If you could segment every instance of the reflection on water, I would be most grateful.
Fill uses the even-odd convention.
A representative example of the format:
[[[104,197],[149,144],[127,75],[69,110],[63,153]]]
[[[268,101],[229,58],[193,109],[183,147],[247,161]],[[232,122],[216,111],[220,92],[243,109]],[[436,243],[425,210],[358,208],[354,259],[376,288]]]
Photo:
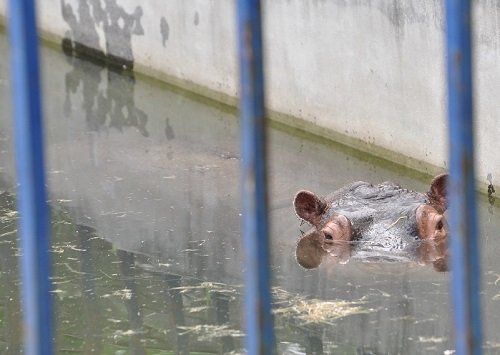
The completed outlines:
[[[114,248],[112,244],[101,239],[93,229],[73,223],[67,212],[55,205],[53,209],[53,246],[51,251],[54,255],[53,292],[56,305],[57,348],[64,352],[104,353],[126,349],[130,354],[146,354],[148,350],[161,350],[184,354],[192,352],[203,353],[218,353],[241,352],[243,332],[239,329],[242,286],[203,281],[192,277],[168,273],[169,265],[158,264],[150,257]],[[20,348],[20,334],[21,318],[18,293],[19,277],[17,272],[16,219],[13,196],[3,192],[0,196],[0,218],[2,267],[1,274],[3,307],[2,312],[5,316],[2,321],[5,348],[14,353]],[[312,327],[319,323],[328,323],[348,315],[368,313],[373,311],[364,307],[367,301],[326,301],[307,299],[276,287],[273,292],[277,319],[293,322],[302,327]],[[316,338],[311,346],[321,347],[321,342]]]
[[[74,223],[68,218],[68,214],[55,206],[53,213],[53,247],[54,263],[53,292],[56,303],[57,348],[63,351],[82,351],[86,353],[102,353],[126,349],[132,354],[145,354],[147,349],[174,350],[178,353],[189,353],[188,349],[200,347],[211,353],[218,353],[223,349],[233,351],[241,338],[241,333],[233,328],[238,328],[230,314],[236,310],[230,308],[228,300],[237,296],[241,290],[218,284],[212,284],[155,269],[148,257],[117,249],[97,236],[94,230]],[[2,258],[1,280],[2,284],[2,327],[6,336],[3,340],[6,349],[11,353],[18,353],[21,341],[17,267],[16,222],[12,195],[3,192],[0,196],[0,228],[2,237],[0,247]]]
[[[59,352],[134,354],[242,353],[244,332],[242,307],[244,254],[240,241],[238,178],[238,123],[232,110],[133,76],[43,48],[48,175],[52,212],[56,345]],[[301,232],[291,204],[296,191],[306,188],[324,195],[352,181],[395,181],[415,191],[425,191],[428,184],[390,166],[383,166],[355,152],[277,127],[270,130],[270,188],[273,297],[278,346],[280,354],[441,354],[453,348],[447,273],[434,272],[433,267],[403,262],[383,263],[352,259],[344,265],[325,262],[316,270],[304,270],[296,263],[294,253]],[[0,105],[7,108],[0,113],[0,309],[0,347],[13,354],[19,353],[21,328],[16,220],[13,196],[15,181],[12,167],[11,134],[8,100],[8,69],[0,65]],[[500,319],[500,276],[497,206],[481,205],[483,256],[483,300],[485,327],[485,353],[500,353],[500,340],[497,329]],[[0,53],[7,53],[5,38],[0,36]]]
[[[72,65],[72,70],[66,73],[65,78],[66,93],[65,97],[64,110],[65,115],[69,117],[72,109],[71,96],[77,93],[80,86],[83,97],[83,110],[84,110],[89,131],[99,131],[109,129],[114,129],[121,131],[126,127],[136,127],[145,138],[149,135],[146,127],[148,118],[145,112],[135,106],[134,97],[135,79],[133,73],[119,73],[111,69],[106,69],[78,57],[67,57],[68,61]],[[101,88],[103,71],[105,71],[107,78],[105,89]]]

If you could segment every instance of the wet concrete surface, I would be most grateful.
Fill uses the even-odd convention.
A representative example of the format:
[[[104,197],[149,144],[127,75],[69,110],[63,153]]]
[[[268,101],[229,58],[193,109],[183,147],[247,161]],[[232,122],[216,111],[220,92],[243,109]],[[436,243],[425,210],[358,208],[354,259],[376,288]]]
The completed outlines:
[[[244,259],[240,234],[239,169],[239,124],[234,110],[186,93],[153,80],[114,71],[81,58],[69,57],[54,49],[42,47],[47,167],[53,222],[54,298],[56,302],[57,349],[61,353],[72,351],[103,353],[241,353],[243,345],[242,306]],[[413,262],[370,263],[352,259],[344,265],[325,262],[317,270],[304,270],[295,262],[294,251],[301,230],[291,202],[297,190],[306,189],[325,195],[355,180],[374,182],[394,181],[410,189],[426,192],[431,177],[423,177],[404,169],[282,126],[270,127],[270,197],[273,292],[279,353],[392,354],[444,353],[453,348],[451,310],[448,281],[451,274],[437,272],[430,266]],[[20,328],[16,238],[13,164],[8,62],[0,62],[0,239],[2,294],[0,326],[3,330],[0,345],[15,352],[20,347]],[[500,321],[499,207],[483,201],[479,202],[482,258],[482,299],[486,354],[500,354],[500,338],[496,330]],[[4,36],[0,36],[0,51],[7,59],[8,45]]]

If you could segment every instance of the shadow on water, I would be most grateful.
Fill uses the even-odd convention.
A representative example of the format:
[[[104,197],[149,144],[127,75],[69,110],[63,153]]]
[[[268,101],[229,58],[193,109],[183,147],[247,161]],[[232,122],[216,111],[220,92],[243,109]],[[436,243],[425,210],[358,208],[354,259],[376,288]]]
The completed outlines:
[[[80,57],[66,56],[73,69],[65,75],[65,83],[66,91],[64,107],[65,116],[70,116],[72,107],[71,98],[77,91],[80,85],[82,86],[83,106],[89,131],[99,131],[109,129],[114,129],[121,131],[126,127],[136,127],[145,138],[150,134],[146,129],[148,118],[145,112],[135,106],[135,79],[132,73],[125,74],[116,72],[113,68],[107,69],[93,64]],[[107,75],[105,89],[101,88],[103,72]]]
[[[157,84],[134,78],[129,71],[116,71],[104,62],[88,62],[72,51],[69,57],[42,47],[44,68],[48,175],[52,213],[53,296],[55,301],[56,345],[59,353],[81,352],[132,354],[243,353],[243,252],[240,240],[238,178],[239,157],[238,124],[233,114]],[[368,180],[374,183],[391,180],[416,191],[426,191],[428,183],[349,154],[344,151],[290,131],[271,128],[270,133],[270,194],[273,302],[279,354],[404,354],[441,353],[453,349],[447,274],[435,272],[432,267],[405,262],[385,263],[351,260],[343,266],[324,263],[314,270],[303,270],[294,258],[300,228],[291,203],[298,189],[309,189],[324,195],[355,180]],[[21,333],[16,218],[13,193],[15,181],[12,165],[10,116],[0,112],[0,344],[8,353],[19,354]],[[498,333],[500,285],[498,206],[481,204],[483,267],[483,295],[485,314],[485,353],[498,354],[500,341]],[[102,25],[101,3],[120,14],[117,2],[80,1],[77,10],[62,2],[67,21],[93,21]],[[129,14],[135,21],[126,31],[140,32],[140,15]],[[0,81],[0,100],[7,102],[8,90]],[[6,52],[5,38],[0,37],[0,52]],[[6,68],[0,67],[0,79],[8,76]],[[100,40],[91,32],[87,41]],[[72,39],[84,35],[72,30]]]

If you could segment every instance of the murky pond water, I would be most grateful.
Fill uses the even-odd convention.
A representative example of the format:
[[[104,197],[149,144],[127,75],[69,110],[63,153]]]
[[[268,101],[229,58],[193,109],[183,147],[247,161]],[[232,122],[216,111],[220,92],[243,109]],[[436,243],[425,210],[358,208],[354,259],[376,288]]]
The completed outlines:
[[[57,50],[42,47],[48,171],[52,217],[52,249],[57,353],[149,354],[243,353],[243,257],[240,234],[238,119],[232,110],[149,79],[120,74],[79,58],[67,57]],[[324,195],[356,179],[376,183],[391,180],[418,191],[426,191],[430,182],[409,172],[336,145],[309,137],[280,126],[270,129],[271,235],[274,309],[279,354],[397,354],[448,353],[453,348],[448,273],[437,272],[430,266],[410,262],[390,263],[366,263],[354,259],[343,265],[325,263],[315,270],[305,270],[296,264],[293,251],[301,231],[291,203],[296,191],[305,188]],[[0,346],[7,353],[18,354],[21,346],[21,328],[17,236],[9,96],[8,63],[0,62],[0,287]],[[486,354],[500,354],[500,267],[499,208],[483,201],[480,205],[483,279],[482,292]],[[7,59],[8,45],[4,36],[0,36],[0,53]]]

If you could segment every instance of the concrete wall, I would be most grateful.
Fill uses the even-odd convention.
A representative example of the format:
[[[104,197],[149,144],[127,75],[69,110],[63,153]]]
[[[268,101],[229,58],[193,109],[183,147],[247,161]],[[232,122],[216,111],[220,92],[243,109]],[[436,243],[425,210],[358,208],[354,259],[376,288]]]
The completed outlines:
[[[415,168],[432,173],[447,166],[447,135],[445,101],[443,29],[443,15],[442,0],[351,1],[330,1],[274,0],[264,2],[264,15],[268,104],[273,118]],[[134,65],[135,69],[219,100],[234,104],[237,96],[237,69],[235,35],[235,1],[199,0],[148,0],[39,0],[40,24],[46,35],[57,41],[66,38],[128,60],[124,65]],[[500,112],[497,95],[500,90],[500,5],[490,0],[475,1],[477,149],[478,180],[485,184],[487,174],[492,173],[494,184],[500,177],[500,159],[493,146],[500,132],[496,119]],[[5,0],[0,0],[0,13],[5,13]]]

